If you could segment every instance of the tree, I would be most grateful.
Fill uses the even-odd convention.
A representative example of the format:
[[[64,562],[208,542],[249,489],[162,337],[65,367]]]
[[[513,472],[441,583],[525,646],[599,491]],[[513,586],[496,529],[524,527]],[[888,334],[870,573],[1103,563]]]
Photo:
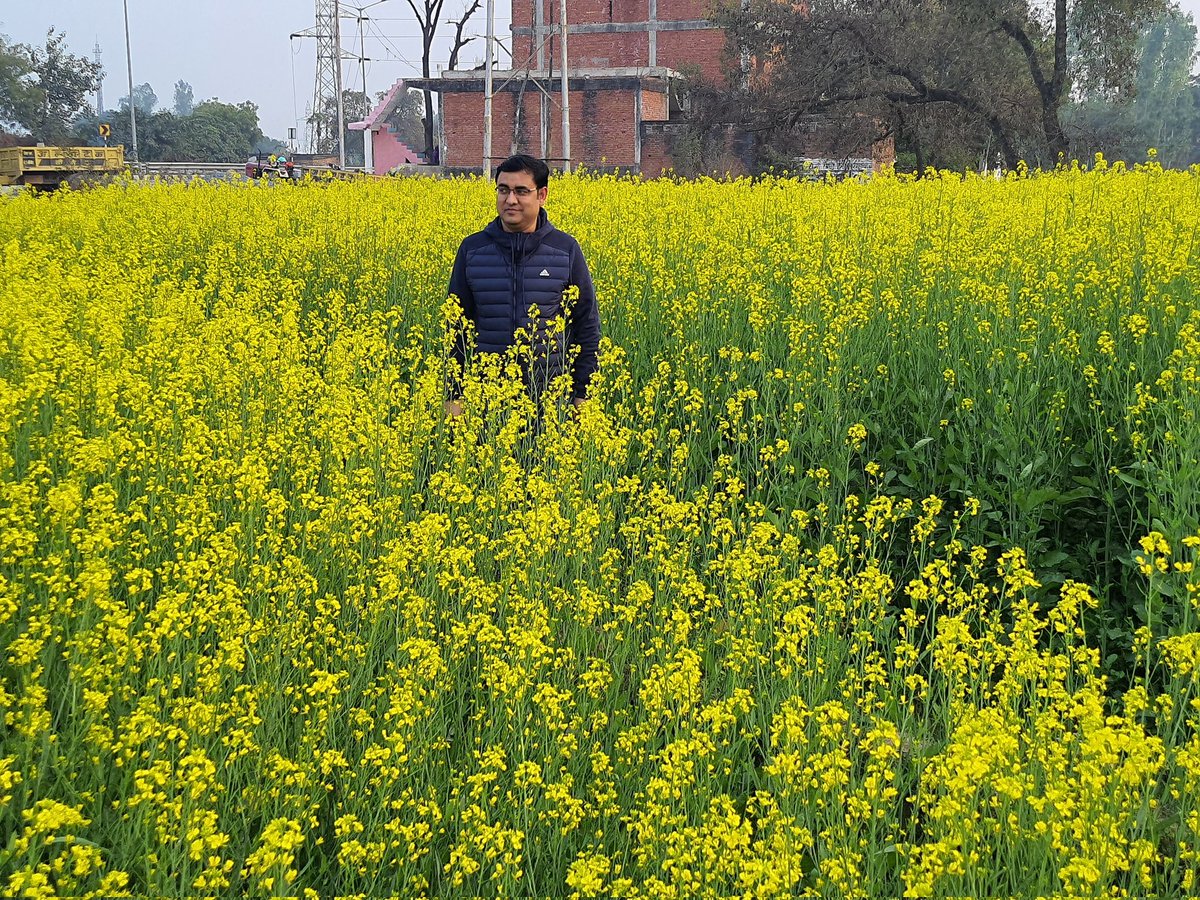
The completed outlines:
[[[422,40],[422,76],[426,79],[431,78],[431,65],[433,46],[437,31],[441,23],[445,0],[406,0],[416,19]],[[426,159],[432,159],[434,144],[434,107],[432,90],[423,89],[425,111],[424,120],[424,136]],[[460,17],[457,27],[458,40],[454,52],[456,62],[458,50],[467,42],[461,40],[463,26],[467,20],[479,7],[479,2],[472,2],[469,10]]]
[[[794,122],[799,117],[837,113],[871,117],[902,140],[920,140],[921,130],[912,128],[912,121],[936,118],[954,134],[965,127],[972,146],[985,147],[989,142],[1012,168],[1024,154],[1050,163],[1065,157],[1069,148],[1060,116],[1073,80],[1100,82],[1111,88],[1133,77],[1126,61],[1135,57],[1140,23],[1166,6],[1166,0],[903,0],[814,0],[808,3],[756,0],[726,6],[720,17],[734,36],[736,46],[754,61],[747,91],[760,123]]]
[[[205,101],[195,106],[191,116],[179,121],[179,143],[172,151],[174,160],[201,160],[227,162],[243,160],[261,146],[266,139],[259,126],[257,106],[248,100],[237,104],[222,103],[214,99]]]
[[[1061,113],[1072,76],[1082,85],[1092,83],[1118,90],[1129,82],[1135,72],[1138,39],[1143,28],[1155,17],[1165,12],[1169,4],[1164,0],[1053,0],[1053,13],[1047,21],[1047,12],[1026,0],[986,0],[980,3],[984,25],[992,23],[1020,47],[1027,60],[1028,72],[1038,92],[1041,109],[1041,123],[1047,146],[1054,161],[1066,161],[1069,145],[1061,120]],[[1076,47],[1075,59],[1068,55],[1068,45]],[[1052,49],[1046,50],[1048,40]]]
[[[398,99],[392,112],[387,119],[387,124],[393,129],[397,139],[411,148],[418,147],[423,139],[424,128],[422,114],[422,99],[420,91],[406,89]],[[385,94],[381,92],[379,98],[381,101]]]
[[[264,136],[259,126],[257,108],[254,103],[227,104],[214,99],[196,104],[190,116],[181,117],[168,110],[160,110],[148,115],[138,114],[139,150],[144,161],[236,163],[258,150],[269,151],[281,148],[281,144]],[[121,111],[111,117],[112,136],[110,143],[129,143],[131,136],[129,109],[127,102]],[[77,119],[75,129],[79,139],[96,144],[96,125],[99,120],[92,114]]]
[[[364,119],[370,113],[371,107],[364,92],[344,89],[342,93],[342,111],[345,128],[342,136],[346,166],[362,166],[364,158],[364,132],[351,131],[348,127],[350,123]],[[337,120],[337,105],[330,98],[321,109],[314,110],[308,118],[308,124],[316,126],[317,135],[328,135],[328,140],[318,140],[318,146],[330,146],[336,148]]]
[[[0,39],[0,117],[30,134],[32,139],[50,144],[59,143],[69,136],[71,124],[78,115],[89,109],[88,96],[96,90],[99,82],[100,66],[92,60],[70,54],[66,48],[66,35],[53,29],[48,30],[45,47],[30,47],[26,45],[11,45]]]
[[[472,36],[464,36],[464,28],[468,21],[480,7],[482,0],[474,0],[455,23],[455,33],[451,51],[449,56],[447,68],[452,71],[458,68],[460,52],[476,37]]]
[[[1177,9],[1172,9],[1145,28],[1139,44],[1137,74],[1126,91],[1114,92],[1097,84],[1064,112],[1064,124],[1072,140],[1072,148],[1081,158],[1100,151],[1110,160],[1120,159],[1131,163],[1143,160],[1149,148],[1156,148],[1159,162],[1166,166],[1186,166],[1197,159],[1195,140],[1200,127],[1200,112],[1191,74],[1197,51],[1197,30],[1192,20]]]
[[[176,116],[183,118],[191,115],[194,108],[194,96],[192,86],[187,82],[183,80],[176,81],[174,89],[174,112]]]
[[[346,149],[346,166],[351,167],[361,167],[365,165],[365,149],[366,131],[351,131],[348,127],[349,123],[363,120],[369,115],[372,107],[366,94],[360,91],[343,90],[343,110],[346,127],[343,133],[343,145]]]
[[[1191,19],[1176,9],[1156,21],[1146,32],[1141,51],[1132,104],[1132,116],[1136,141],[1143,152],[1149,148],[1157,148],[1159,161],[1168,166],[1185,166],[1195,160],[1194,136],[1200,124],[1200,115],[1191,83],[1191,73],[1197,52],[1197,30]]]
[[[149,83],[143,83],[134,87],[133,92],[133,97],[136,110],[139,115],[149,117],[157,107],[158,99],[156,94]],[[119,99],[119,110],[128,111],[130,98],[126,96]]]
[[[916,146],[918,158],[937,157],[921,147],[930,121],[964,123],[973,143],[982,146],[990,139],[1012,166],[1016,164],[1028,123],[1036,114],[1034,97],[1017,76],[1021,58],[1008,43],[993,36],[987,53],[971,43],[959,18],[962,10],[928,0],[823,0],[799,8],[791,3],[757,0],[745,8],[726,10],[726,23],[749,65],[741,105],[748,110],[749,125],[768,149],[780,155],[822,155],[800,151],[814,117],[862,128],[874,125],[876,139],[892,136]]]
[[[32,65],[27,46],[10,43],[7,37],[0,33],[0,123],[18,127],[20,122],[29,118],[30,112],[36,104],[32,80]]]

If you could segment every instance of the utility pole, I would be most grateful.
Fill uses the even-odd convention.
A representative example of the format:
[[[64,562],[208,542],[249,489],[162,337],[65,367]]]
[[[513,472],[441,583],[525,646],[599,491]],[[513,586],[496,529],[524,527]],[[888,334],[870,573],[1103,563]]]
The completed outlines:
[[[546,47],[545,48],[546,35],[542,32],[545,25],[545,18],[543,0],[536,0],[534,12],[534,35],[537,57],[536,65],[539,75],[547,70]],[[549,157],[550,149],[549,108],[549,96],[546,90],[540,90],[540,124],[541,154],[544,159]]]
[[[562,121],[564,165],[564,172],[568,174],[571,170],[570,106],[569,97],[569,78],[567,41],[568,37],[567,10],[567,0],[561,0],[560,17],[562,69]]]
[[[358,18],[358,26],[360,42],[359,48],[361,72],[361,83],[364,101],[364,117],[369,116],[371,111],[370,95],[367,88],[366,77],[366,69],[365,42],[363,24],[364,20],[363,11],[360,7]],[[373,172],[373,144],[371,132],[367,129],[363,129],[363,172]]]
[[[495,12],[494,0],[488,0],[486,12],[485,87],[484,110],[484,128],[483,175],[487,178],[491,170],[493,137],[493,66],[494,56],[493,52],[495,24],[494,17]]]
[[[128,11],[128,0],[123,0],[125,31],[127,54],[127,67],[129,90],[129,106],[131,125],[132,155],[134,164],[139,162],[136,122],[136,106],[134,99],[131,54],[131,48]]]
[[[372,109],[370,94],[367,87],[367,68],[366,63],[370,60],[366,56],[365,43],[364,22],[371,20],[365,14],[366,10],[387,1],[385,0],[376,0],[363,6],[346,5],[357,12],[353,17],[348,12],[343,14],[347,18],[353,18],[357,19],[359,42],[359,53],[357,57],[342,53],[342,58],[349,59],[357,58],[360,64],[362,91],[366,108],[364,115],[369,116]],[[363,132],[364,150],[364,171],[371,171],[373,167],[373,145],[370,130],[366,128]],[[343,123],[341,134],[345,131]]]

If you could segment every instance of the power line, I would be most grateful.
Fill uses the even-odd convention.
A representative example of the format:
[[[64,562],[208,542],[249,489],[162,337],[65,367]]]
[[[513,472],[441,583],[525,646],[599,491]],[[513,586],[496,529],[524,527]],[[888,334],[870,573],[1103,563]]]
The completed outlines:
[[[317,60],[315,70],[313,112],[309,119],[308,146],[312,152],[323,153],[336,147],[340,166],[345,166],[345,149],[342,131],[343,113],[342,80],[342,49],[337,0],[315,0],[315,23],[312,28],[292,34],[292,38],[317,38]],[[336,110],[335,125],[330,125],[327,117],[331,109]]]
[[[376,21],[393,22],[412,22],[412,17],[388,17],[380,16],[378,17],[373,17]],[[453,24],[455,20],[451,20],[451,24]]]
[[[375,38],[383,42],[388,49],[392,52],[395,58],[418,71],[421,71],[421,66],[407,58],[392,41],[391,37],[385,35],[375,27],[373,20],[368,19],[368,28],[373,34]]]

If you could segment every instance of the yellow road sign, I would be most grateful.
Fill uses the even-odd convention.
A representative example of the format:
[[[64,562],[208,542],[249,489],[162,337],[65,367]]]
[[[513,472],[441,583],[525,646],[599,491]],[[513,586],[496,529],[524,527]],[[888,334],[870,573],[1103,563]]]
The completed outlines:
[[[106,123],[100,123],[98,126],[99,135],[106,139],[111,136],[111,126]]]

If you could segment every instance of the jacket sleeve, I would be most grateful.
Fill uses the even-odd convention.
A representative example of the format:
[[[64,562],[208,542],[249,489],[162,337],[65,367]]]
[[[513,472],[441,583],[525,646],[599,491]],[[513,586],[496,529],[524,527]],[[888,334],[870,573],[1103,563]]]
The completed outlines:
[[[579,287],[579,296],[571,320],[570,344],[579,348],[573,370],[573,399],[586,399],[591,380],[598,367],[598,350],[601,331],[601,325],[596,296],[590,272],[581,248],[576,244],[572,256],[570,284]]]
[[[466,273],[465,241],[458,250],[452,269],[447,295],[457,298],[465,321],[451,324],[450,347],[450,357],[458,366],[451,366],[447,372],[446,391],[449,399],[459,399],[462,394],[461,374],[465,371],[467,346],[466,321],[475,322],[475,301]]]

